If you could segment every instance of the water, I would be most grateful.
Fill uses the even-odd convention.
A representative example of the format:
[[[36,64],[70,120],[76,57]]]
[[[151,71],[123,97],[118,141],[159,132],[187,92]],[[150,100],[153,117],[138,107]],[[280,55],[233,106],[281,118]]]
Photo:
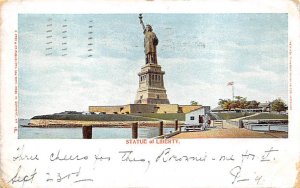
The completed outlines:
[[[273,131],[279,131],[288,132],[288,125],[271,125],[270,130]],[[257,131],[268,131],[268,126],[252,126],[252,130]]]
[[[82,128],[78,127],[79,128],[35,128],[23,127],[19,126],[19,138],[22,139],[82,139]],[[131,132],[131,128],[109,128],[93,127],[93,134],[92,138],[95,139],[127,139],[131,138],[132,134]],[[144,128],[139,128],[138,131],[139,138],[151,138],[159,135],[159,129],[156,127],[148,127]],[[175,129],[173,128],[164,128],[164,134],[169,133]],[[29,122],[29,120],[20,120],[19,123],[21,125],[27,125]]]

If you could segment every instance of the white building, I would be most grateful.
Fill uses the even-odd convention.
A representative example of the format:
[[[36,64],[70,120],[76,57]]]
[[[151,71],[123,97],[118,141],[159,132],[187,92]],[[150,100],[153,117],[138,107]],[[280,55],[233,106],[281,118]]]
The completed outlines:
[[[185,124],[188,125],[199,125],[203,123],[204,123],[205,119],[206,118],[207,118],[206,114],[210,113],[210,106],[203,106],[199,108],[189,112],[190,113],[186,113],[185,118]]]

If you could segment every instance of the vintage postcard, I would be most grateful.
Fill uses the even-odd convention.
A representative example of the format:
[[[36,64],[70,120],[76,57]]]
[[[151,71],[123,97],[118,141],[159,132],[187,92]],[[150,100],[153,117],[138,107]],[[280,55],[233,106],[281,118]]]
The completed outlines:
[[[7,2],[2,5],[1,80],[1,175],[3,187],[297,187],[297,163],[299,167],[299,109],[297,104],[299,88],[294,82],[298,79],[299,41],[299,2],[278,0],[273,2],[223,1],[216,3],[189,1],[142,2],[96,1],[72,3],[68,2]]]
[[[82,138],[82,127],[91,127],[93,138],[132,138],[132,124],[138,123],[138,138],[148,138],[160,136],[159,128],[161,120],[165,137],[178,138],[277,138],[288,138],[288,52],[288,13],[235,13],[225,14],[219,13],[209,14],[149,13],[144,14],[19,14],[18,19],[19,117],[19,138]]]

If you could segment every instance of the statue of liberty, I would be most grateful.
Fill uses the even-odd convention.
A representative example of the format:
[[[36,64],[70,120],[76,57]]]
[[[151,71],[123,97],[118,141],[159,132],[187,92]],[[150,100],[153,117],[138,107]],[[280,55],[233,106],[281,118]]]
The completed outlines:
[[[142,14],[139,14],[139,16],[140,22],[143,28],[144,38],[144,44],[145,58],[146,64],[157,64],[157,60],[156,47],[158,44],[158,38],[157,38],[155,33],[154,33],[152,28],[151,25],[147,24],[145,28],[145,26],[142,19]]]

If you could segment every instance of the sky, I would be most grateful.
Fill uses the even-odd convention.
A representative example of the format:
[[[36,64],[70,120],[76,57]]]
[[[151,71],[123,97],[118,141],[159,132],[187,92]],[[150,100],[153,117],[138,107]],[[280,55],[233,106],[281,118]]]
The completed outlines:
[[[133,104],[138,87],[138,73],[144,64],[143,31],[136,14],[20,14],[18,26],[19,44],[19,112],[21,118],[30,118],[36,115],[49,114],[68,110],[81,111],[88,111],[88,106]],[[234,95],[261,102],[271,101],[279,97],[287,102],[288,88],[287,44],[288,40],[288,15],[281,13],[272,14],[252,13],[250,14],[143,14],[143,22],[151,25],[159,40],[157,48],[158,63],[165,72],[164,81],[170,103],[175,104],[189,104],[193,100],[202,105],[208,105],[213,108],[217,106],[218,100],[232,98],[232,88],[226,83],[234,81]]]

